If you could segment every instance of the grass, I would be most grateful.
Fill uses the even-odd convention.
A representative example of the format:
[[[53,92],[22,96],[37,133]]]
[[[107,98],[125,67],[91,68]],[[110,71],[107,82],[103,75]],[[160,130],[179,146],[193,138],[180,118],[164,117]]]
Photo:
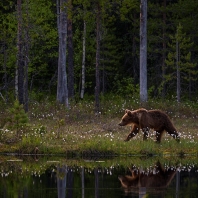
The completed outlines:
[[[134,99],[127,100],[117,96],[114,96],[110,99],[101,98],[101,113],[96,115],[94,112],[94,102],[86,100],[71,105],[70,109],[66,109],[64,106],[46,101],[39,103],[35,102],[30,104],[28,116],[29,118],[29,125],[21,130],[20,137],[16,137],[15,131],[10,129],[5,124],[5,117],[10,116],[6,111],[2,111],[0,115],[2,129],[0,135],[0,153],[9,153],[13,152],[22,154],[26,153],[59,154],[81,156],[162,156],[176,156],[193,155],[197,156],[198,146],[198,136],[197,131],[198,123],[196,122],[198,109],[194,103],[175,104],[171,101],[161,102],[151,101],[145,106],[149,109],[160,109],[166,112],[171,118],[181,135],[181,142],[177,143],[173,138],[166,134],[164,136],[161,144],[155,143],[155,133],[151,130],[148,141],[142,141],[143,136],[140,132],[135,138],[128,142],[123,141],[130,131],[130,127],[120,127],[118,124],[126,108],[131,109],[136,109],[140,107],[138,100]]]

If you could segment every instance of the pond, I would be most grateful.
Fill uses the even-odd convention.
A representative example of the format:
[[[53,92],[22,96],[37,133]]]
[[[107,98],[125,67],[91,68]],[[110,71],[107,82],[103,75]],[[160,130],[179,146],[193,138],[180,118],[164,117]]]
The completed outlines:
[[[22,157],[12,156],[0,156],[0,197],[5,198],[36,198],[94,198],[115,197],[113,198],[127,197],[197,197],[198,191],[198,172],[197,159],[179,159],[167,158],[169,159],[151,157],[151,158],[120,157],[107,159],[67,159],[63,157],[38,157],[20,156]]]

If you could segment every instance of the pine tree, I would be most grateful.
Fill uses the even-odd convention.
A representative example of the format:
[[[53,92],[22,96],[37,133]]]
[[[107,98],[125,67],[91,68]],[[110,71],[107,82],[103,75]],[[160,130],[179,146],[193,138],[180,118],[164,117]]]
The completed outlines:
[[[11,128],[14,130],[16,130],[16,134],[18,137],[21,129],[22,131],[22,128],[26,126],[28,122],[28,117],[24,110],[23,105],[22,103],[21,105],[17,99],[14,103],[13,107],[12,108],[11,107],[9,111],[11,115],[10,119],[9,119],[11,123]]]
[[[186,32],[185,34],[181,25],[180,23],[177,27],[176,33],[174,36],[170,36],[171,41],[168,45],[170,49],[170,51],[166,60],[166,64],[169,69],[169,73],[165,76],[166,80],[166,83],[171,83],[171,81],[175,79],[175,75],[176,77],[177,97],[177,101],[180,102],[181,100],[181,90],[185,88],[186,87],[181,85],[185,84],[185,82],[188,82],[188,86],[191,87],[190,85],[193,80],[196,80],[196,76],[197,72],[195,68],[196,64],[192,63],[191,60],[191,54],[190,50],[193,45],[193,42],[191,42],[189,37],[186,36]],[[189,90],[191,90],[190,87]]]

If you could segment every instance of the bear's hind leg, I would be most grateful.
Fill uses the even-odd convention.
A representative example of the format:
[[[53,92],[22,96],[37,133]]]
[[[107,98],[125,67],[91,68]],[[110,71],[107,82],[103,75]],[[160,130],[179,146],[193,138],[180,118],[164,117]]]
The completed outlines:
[[[132,129],[128,136],[127,137],[124,141],[128,141],[136,135],[139,131],[139,129],[137,125],[133,125]]]
[[[149,131],[150,130],[147,126],[146,128],[143,128],[142,130],[144,134],[143,135],[143,141],[148,139]]]

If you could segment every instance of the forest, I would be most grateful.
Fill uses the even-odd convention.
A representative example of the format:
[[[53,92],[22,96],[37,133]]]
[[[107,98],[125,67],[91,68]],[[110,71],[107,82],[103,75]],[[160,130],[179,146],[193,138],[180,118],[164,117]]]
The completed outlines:
[[[26,111],[28,111],[28,101],[36,99],[40,100],[47,97],[68,105],[70,100],[78,100],[88,97],[94,98],[94,96],[109,94],[119,95],[126,98],[139,97],[140,69],[140,1],[133,0],[52,0],[5,0],[0,2],[0,27],[1,31],[0,38],[0,68],[0,97],[2,101],[9,102],[16,98],[25,106]],[[198,0],[150,0],[147,4],[147,73],[148,81],[147,90],[149,99],[169,99],[179,102],[188,100],[197,101],[198,80],[197,76],[198,66]],[[95,97],[96,103],[99,103],[99,98]]]

